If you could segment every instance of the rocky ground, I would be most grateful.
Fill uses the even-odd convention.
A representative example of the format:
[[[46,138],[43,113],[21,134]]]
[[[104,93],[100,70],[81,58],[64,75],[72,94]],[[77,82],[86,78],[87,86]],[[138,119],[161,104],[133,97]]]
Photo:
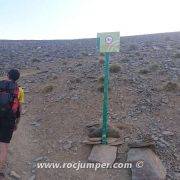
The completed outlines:
[[[75,179],[79,180],[84,179],[90,180],[97,179],[129,180],[131,177],[130,171],[126,169],[104,169],[96,171],[87,169],[76,171],[72,169],[35,169],[36,162],[42,162],[46,161],[51,162],[86,162],[91,150],[91,146],[85,145],[82,142],[87,135],[85,128],[87,124],[94,122],[99,122],[101,118],[101,113],[102,93],[98,90],[102,90],[102,67],[98,64],[95,39],[86,39],[88,40],[52,41],[0,41],[0,74],[3,78],[7,70],[11,68],[17,68],[21,70],[22,77],[19,83],[25,90],[26,94],[26,102],[24,105],[22,119],[18,129],[15,133],[10,147],[7,174],[7,179],[12,179],[18,175],[24,180],[32,179],[44,180]],[[156,145],[155,152],[160,158],[164,166],[167,170],[167,179],[178,180],[180,175],[180,133],[179,129],[180,125],[180,88],[180,33],[167,33],[162,34],[128,37],[121,37],[121,48],[120,53],[112,54],[110,62],[111,66],[110,81],[110,123],[124,123],[134,125],[138,129],[131,132],[126,132],[122,139],[124,143],[118,146],[117,162],[125,162],[127,157],[128,147],[128,143],[136,139],[140,139],[149,133]],[[12,174],[16,171],[17,175]]]

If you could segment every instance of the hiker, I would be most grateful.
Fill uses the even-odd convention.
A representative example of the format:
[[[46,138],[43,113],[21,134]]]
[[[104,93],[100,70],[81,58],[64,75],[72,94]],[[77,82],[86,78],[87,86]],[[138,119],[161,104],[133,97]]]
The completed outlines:
[[[0,180],[4,178],[4,172],[7,159],[8,147],[12,137],[14,131],[17,129],[19,121],[20,121],[21,105],[24,101],[24,92],[22,88],[18,86],[17,81],[19,79],[20,75],[19,71],[15,69],[13,69],[8,72],[6,80],[0,81]]]

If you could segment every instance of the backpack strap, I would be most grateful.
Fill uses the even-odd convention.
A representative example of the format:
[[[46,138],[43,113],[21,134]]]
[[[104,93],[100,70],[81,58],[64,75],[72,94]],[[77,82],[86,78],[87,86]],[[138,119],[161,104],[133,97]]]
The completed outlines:
[[[19,88],[17,84],[16,84],[13,94],[14,98],[11,106],[12,108],[13,113],[15,113],[15,115],[20,107],[20,103],[18,97],[19,92]]]

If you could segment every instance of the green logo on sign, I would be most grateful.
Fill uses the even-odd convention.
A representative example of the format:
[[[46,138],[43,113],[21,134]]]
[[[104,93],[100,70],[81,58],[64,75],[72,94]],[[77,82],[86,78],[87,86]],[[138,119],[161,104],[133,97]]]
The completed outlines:
[[[99,38],[99,51],[103,53],[106,52],[119,52],[120,46],[120,33],[118,32],[111,32],[107,33],[99,33],[97,34],[97,38]]]

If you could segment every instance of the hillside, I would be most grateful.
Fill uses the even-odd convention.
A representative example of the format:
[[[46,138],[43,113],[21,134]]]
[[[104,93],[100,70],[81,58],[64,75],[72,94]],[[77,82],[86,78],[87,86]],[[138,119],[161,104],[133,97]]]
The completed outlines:
[[[36,169],[34,164],[38,161],[61,162],[86,162],[91,150],[91,146],[85,145],[82,142],[87,135],[85,128],[87,124],[94,122],[99,122],[101,118],[101,113],[102,93],[98,90],[102,87],[98,80],[102,75],[102,67],[98,64],[96,48],[96,39],[85,39],[81,40],[76,40],[26,41],[14,41],[0,40],[0,74],[2,79],[9,68],[17,68],[21,70],[22,77],[19,83],[25,90],[26,94],[26,102],[24,105],[22,119],[18,129],[14,134],[13,140],[10,147],[9,156],[8,171],[15,171],[21,176],[23,180],[36,177],[37,180],[57,180],[61,179],[86,180],[100,179],[107,180],[130,180],[131,176],[129,170],[125,169],[104,169],[96,171],[88,169],[82,169],[78,171],[71,169]],[[125,162],[128,150],[127,146],[128,142],[138,137],[140,138],[149,133],[156,142],[156,151],[167,170],[168,174],[167,179],[176,179],[180,170],[180,165],[178,161],[180,157],[180,129],[180,108],[180,32],[171,33],[126,37],[121,37],[121,42],[120,53],[116,53],[111,55],[110,65],[114,64],[119,67],[118,72],[110,72],[110,122],[115,123],[123,123],[132,124],[137,127],[139,130],[125,136],[123,145],[118,146],[117,162]]]

